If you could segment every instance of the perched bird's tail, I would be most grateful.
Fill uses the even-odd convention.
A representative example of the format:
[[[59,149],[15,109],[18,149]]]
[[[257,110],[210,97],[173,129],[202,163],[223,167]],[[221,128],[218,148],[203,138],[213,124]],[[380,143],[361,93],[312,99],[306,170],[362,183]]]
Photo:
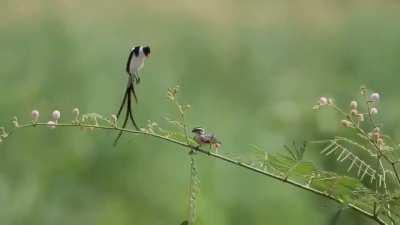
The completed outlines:
[[[119,118],[122,111],[125,105],[126,105],[126,111],[125,118],[123,123],[122,128],[125,128],[129,119],[130,119],[132,123],[137,130],[139,130],[139,128],[136,123],[133,117],[132,108],[132,96],[134,97],[136,102],[138,101],[135,90],[134,85],[135,81],[133,79],[131,75],[129,75],[129,78],[126,90],[120,107],[117,113],[117,119]],[[121,130],[114,142],[114,146],[116,145],[121,136],[123,132]]]

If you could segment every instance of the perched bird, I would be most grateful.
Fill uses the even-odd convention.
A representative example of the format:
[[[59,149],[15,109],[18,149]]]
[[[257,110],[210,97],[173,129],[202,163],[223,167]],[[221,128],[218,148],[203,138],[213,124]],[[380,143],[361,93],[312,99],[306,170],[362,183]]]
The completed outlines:
[[[138,130],[140,130],[136,123],[133,116],[132,109],[132,96],[134,97],[136,102],[139,102],[136,94],[135,85],[140,83],[139,71],[143,68],[145,59],[150,58],[150,46],[136,46],[131,49],[126,65],[126,71],[128,75],[128,81],[124,96],[120,107],[117,114],[117,119],[118,119],[124,107],[126,106],[126,111],[125,118],[123,123],[122,128],[125,128],[129,119],[130,119],[134,127]],[[121,130],[113,144],[116,145],[118,141],[122,134]]]
[[[200,147],[203,145],[210,145],[210,148],[214,148],[217,149],[220,147],[221,143],[214,134],[208,134],[206,133],[204,128],[199,127],[195,127],[192,131],[195,135],[193,138],[199,146]]]

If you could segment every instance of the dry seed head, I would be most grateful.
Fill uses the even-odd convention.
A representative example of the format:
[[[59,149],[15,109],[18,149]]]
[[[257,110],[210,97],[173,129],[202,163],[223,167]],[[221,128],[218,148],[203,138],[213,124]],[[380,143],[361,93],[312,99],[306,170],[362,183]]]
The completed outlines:
[[[19,126],[18,118],[15,116],[14,115],[12,122],[15,127],[18,128]]]
[[[374,107],[370,109],[370,114],[373,115],[377,115],[378,113],[378,109],[375,107]]]
[[[342,126],[347,128],[352,127],[352,122],[351,122],[347,120],[343,119],[342,121],[341,119],[341,124]]]
[[[320,109],[320,105],[318,104],[316,105],[315,105],[311,108],[314,110],[319,110]]]
[[[351,109],[357,109],[358,107],[358,105],[357,101],[353,100],[354,101],[351,101],[350,105]]]
[[[363,85],[360,89],[360,93],[363,97],[367,92],[366,87],[364,86]]]
[[[379,138],[377,139],[377,143],[379,146],[383,146],[384,144],[384,142],[383,138]]]
[[[357,116],[358,114],[358,113],[357,109],[352,109],[350,112],[351,115],[353,116]]]
[[[379,127],[376,127],[371,131],[375,133],[380,133],[380,128]]]
[[[364,114],[360,113],[362,114],[358,114],[357,117],[360,122],[363,122],[364,120]]]
[[[117,116],[114,114],[112,114],[111,117],[111,122],[112,126],[116,127],[117,123]]]
[[[74,114],[77,118],[79,116],[80,112],[81,111],[77,108],[74,108],[72,112],[73,112],[73,116]]]
[[[379,134],[381,133],[375,132],[372,134],[372,138],[375,142],[376,141],[379,139],[380,139],[381,135]]]

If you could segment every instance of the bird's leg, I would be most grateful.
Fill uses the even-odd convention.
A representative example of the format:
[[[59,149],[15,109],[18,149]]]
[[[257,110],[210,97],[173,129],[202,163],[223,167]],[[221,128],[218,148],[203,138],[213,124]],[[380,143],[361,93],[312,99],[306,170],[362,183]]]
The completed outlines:
[[[139,84],[141,80],[138,72],[136,72],[135,74],[134,72],[136,84]]]
[[[201,146],[199,143],[197,146],[192,146],[189,152],[189,155],[193,155],[197,153],[198,149],[199,151]]]

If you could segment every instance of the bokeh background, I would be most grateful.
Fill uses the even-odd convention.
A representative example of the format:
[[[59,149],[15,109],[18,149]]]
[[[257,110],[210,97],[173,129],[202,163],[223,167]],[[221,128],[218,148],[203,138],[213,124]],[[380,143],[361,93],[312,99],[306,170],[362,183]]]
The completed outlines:
[[[341,131],[336,114],[327,111],[316,113],[310,109],[320,95],[333,97],[341,104],[345,105],[356,96],[362,84],[380,92],[383,99],[380,110],[385,129],[395,137],[400,137],[399,97],[398,93],[400,66],[400,4],[396,1],[288,1],[172,0],[129,1],[25,0],[20,1],[0,0],[0,124],[10,127],[12,117],[17,115],[20,121],[29,121],[31,109],[40,109],[42,122],[49,121],[51,110],[60,109],[63,122],[72,120],[72,108],[77,107],[83,112],[95,112],[106,115],[114,114],[120,103],[127,78],[124,72],[125,60],[133,44],[149,43],[152,48],[152,56],[146,63],[138,90],[140,102],[136,110],[137,121],[143,126],[150,120],[162,121],[165,116],[174,117],[173,109],[166,99],[166,89],[179,84],[182,90],[181,101],[193,105],[187,120],[191,126],[203,126],[217,134],[223,142],[223,151],[244,155],[251,152],[252,144],[271,152],[283,151],[281,146],[294,140],[308,140],[328,137]],[[124,136],[116,148],[111,146],[116,133],[102,131],[82,132],[76,129],[52,129],[22,129],[0,146],[0,224],[61,225],[85,224],[90,225],[165,225],[180,224],[188,215],[189,156],[175,146],[141,136]],[[201,189],[198,204],[198,224],[238,225],[257,224],[307,224],[312,225],[331,224],[340,206],[334,203],[292,187],[200,155],[197,159]],[[373,224],[350,210],[344,210],[338,224]],[[307,157],[330,169],[341,166],[320,157],[317,151],[308,151]]]

